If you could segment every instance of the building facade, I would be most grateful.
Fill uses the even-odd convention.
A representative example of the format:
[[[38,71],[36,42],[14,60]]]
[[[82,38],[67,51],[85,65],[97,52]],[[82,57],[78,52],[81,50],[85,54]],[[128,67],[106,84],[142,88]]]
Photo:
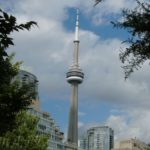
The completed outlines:
[[[135,138],[133,140],[132,138],[130,139],[120,141],[119,145],[117,145],[119,146],[112,150],[144,150],[148,149],[148,145],[141,141]]]
[[[32,89],[35,93],[35,97],[33,97],[33,99],[31,107],[35,107],[34,108],[39,110],[40,108],[39,94],[38,91],[38,82],[39,82],[36,76],[33,74],[29,72],[22,70],[20,70],[18,74],[15,78],[14,80],[19,80],[21,84],[32,84]]]
[[[37,77],[33,74],[29,72],[22,70],[20,70],[18,74],[15,78],[16,79],[17,79],[22,83],[28,83],[26,84],[33,83],[34,85],[34,89],[33,89],[36,93],[36,98],[38,98],[38,81]]]
[[[48,143],[48,150],[64,150],[64,141],[63,143],[64,137],[64,133],[60,131],[59,127],[56,124],[54,120],[50,115],[50,114],[46,112],[42,112],[32,108],[29,108],[29,113],[39,118],[39,121],[37,125],[37,134],[40,135],[48,135],[49,138]]]
[[[82,139],[80,141],[80,147],[86,150],[111,150],[114,146],[114,133],[112,129],[107,126],[97,126],[99,127],[94,127],[89,129]]]

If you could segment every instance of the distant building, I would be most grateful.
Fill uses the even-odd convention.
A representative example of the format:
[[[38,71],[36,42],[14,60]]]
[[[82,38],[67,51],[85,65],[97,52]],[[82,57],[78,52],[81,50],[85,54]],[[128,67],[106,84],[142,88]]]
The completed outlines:
[[[145,143],[135,138],[136,139],[130,139],[121,141],[118,146],[119,147],[117,147],[114,149],[112,150],[146,150],[148,147]]]
[[[88,144],[87,143],[88,141],[86,136],[84,135],[80,138],[79,143],[80,148],[84,149],[85,150],[89,149],[88,148]]]
[[[28,84],[32,83],[30,84],[33,84],[33,88],[32,89],[35,93],[36,94],[34,98],[33,96],[32,107],[33,107],[37,109],[40,109],[39,95],[38,92],[38,81],[37,77],[33,74],[29,72],[22,70],[20,70],[18,74],[15,78],[15,80],[19,80],[21,83],[22,84],[27,83]]]
[[[63,144],[64,137],[64,133],[60,131],[60,130],[56,125],[55,121],[54,120],[50,115],[50,114],[46,112],[42,112],[35,109],[30,108],[29,111],[29,113],[33,115],[38,117],[39,119],[39,121],[37,125],[37,133],[38,135],[45,134],[43,135],[48,135],[49,138],[48,143],[48,150],[64,150],[64,142]]]
[[[80,147],[86,150],[111,150],[114,146],[114,133],[112,129],[107,126],[97,126],[99,127],[94,127],[89,129],[83,138],[80,139]]]

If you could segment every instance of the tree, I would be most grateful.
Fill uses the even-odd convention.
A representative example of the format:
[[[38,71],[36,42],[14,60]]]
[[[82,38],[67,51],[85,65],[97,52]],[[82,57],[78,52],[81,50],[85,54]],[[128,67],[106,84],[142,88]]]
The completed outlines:
[[[16,126],[15,119],[16,116],[20,111],[25,109],[30,105],[33,98],[35,94],[34,92],[30,92],[34,85],[32,84],[23,84],[21,87],[18,81],[13,81],[14,77],[18,74],[20,62],[12,63],[12,61],[13,55],[9,55],[6,51],[6,49],[11,46],[9,45],[14,45],[13,40],[13,39],[10,35],[13,31],[17,31],[27,29],[25,30],[30,30],[30,29],[32,25],[36,25],[36,22],[31,21],[24,24],[17,24],[16,19],[14,16],[8,14],[0,9],[0,135],[3,135],[7,130],[11,130],[12,129]]]
[[[129,9],[123,10],[123,14],[124,20],[123,22],[118,22],[114,23],[113,21],[114,27],[127,29],[130,34],[131,34],[131,38],[130,38],[124,42],[126,42],[130,44],[130,47],[126,48],[125,52],[124,50],[120,52],[120,59],[124,65],[123,68],[125,72],[125,78],[128,78],[131,73],[134,72],[135,68],[137,71],[143,64],[145,62],[148,60],[150,60],[150,3],[146,2],[142,3],[138,1],[140,0],[136,0],[138,4],[138,8],[137,6],[134,10],[127,10]]]
[[[119,55],[120,57],[121,62],[125,65],[123,67],[125,74],[125,78],[128,78],[130,74],[136,70],[137,70],[142,67],[143,63],[150,59],[150,4],[149,2],[145,0],[145,2],[141,2],[138,0],[136,0],[136,1],[138,5],[134,10],[125,9],[122,11],[123,19],[125,19],[121,22],[112,22],[115,28],[122,28],[127,30],[130,33],[131,37],[125,41],[123,42],[127,42],[130,46],[124,50],[121,51]],[[101,0],[96,0],[97,3],[101,2]]]
[[[150,143],[148,143],[147,146],[147,150],[150,150]]]
[[[19,112],[16,118],[16,123],[18,127],[19,128],[14,129],[11,131],[6,132],[4,136],[2,137],[0,137],[0,149],[5,150],[21,150],[19,149],[28,150],[46,150],[48,145],[48,138],[46,135],[42,135],[38,136],[36,133],[37,127],[38,118],[37,118],[34,116],[30,115],[30,114],[25,112],[21,112],[20,114]]]
[[[39,136],[36,134],[36,130],[38,119],[30,115],[23,111],[27,109],[30,104],[31,104],[32,100],[36,94],[33,89],[34,83],[21,83],[13,78],[17,75],[19,70],[20,62],[13,63],[12,60],[15,54],[9,55],[6,51],[10,45],[14,45],[13,39],[10,35],[13,31],[17,31],[26,29],[29,30],[32,25],[37,25],[36,22],[31,21],[24,24],[17,24],[16,19],[14,16],[8,14],[0,9],[0,149],[5,150],[18,150],[22,149],[27,150],[47,150],[47,144],[48,137],[43,135],[44,136]]]
[[[7,56],[6,49],[7,48],[11,45],[14,45],[13,40],[12,36],[11,38],[10,35],[13,31],[25,30],[23,29],[30,30],[32,25],[37,25],[37,23],[33,21],[28,22],[24,24],[17,24],[17,22],[16,18],[12,15],[10,15],[0,9],[0,56]]]
[[[95,2],[94,6],[95,6],[99,3],[103,1],[104,0],[95,0]]]

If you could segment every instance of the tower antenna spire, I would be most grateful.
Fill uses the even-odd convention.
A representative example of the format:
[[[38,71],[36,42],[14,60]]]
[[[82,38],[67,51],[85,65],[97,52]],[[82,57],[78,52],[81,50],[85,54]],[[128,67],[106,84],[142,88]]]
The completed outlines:
[[[75,35],[75,41],[79,41],[79,8],[76,9],[77,12],[75,13],[77,13],[76,20]]]

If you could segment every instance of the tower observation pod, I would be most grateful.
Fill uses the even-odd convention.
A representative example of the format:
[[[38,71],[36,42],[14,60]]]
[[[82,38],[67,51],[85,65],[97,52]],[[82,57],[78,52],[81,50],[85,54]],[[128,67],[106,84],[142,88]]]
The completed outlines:
[[[79,10],[77,9],[76,25],[75,30],[74,48],[73,53],[73,63],[69,70],[66,74],[66,78],[68,83],[71,84],[71,91],[70,108],[69,117],[68,134],[67,141],[68,145],[73,145],[75,150],[77,149],[78,141],[78,85],[82,83],[83,82],[84,74],[80,68],[78,62],[78,58],[79,42]],[[72,149],[71,147],[68,149]]]

